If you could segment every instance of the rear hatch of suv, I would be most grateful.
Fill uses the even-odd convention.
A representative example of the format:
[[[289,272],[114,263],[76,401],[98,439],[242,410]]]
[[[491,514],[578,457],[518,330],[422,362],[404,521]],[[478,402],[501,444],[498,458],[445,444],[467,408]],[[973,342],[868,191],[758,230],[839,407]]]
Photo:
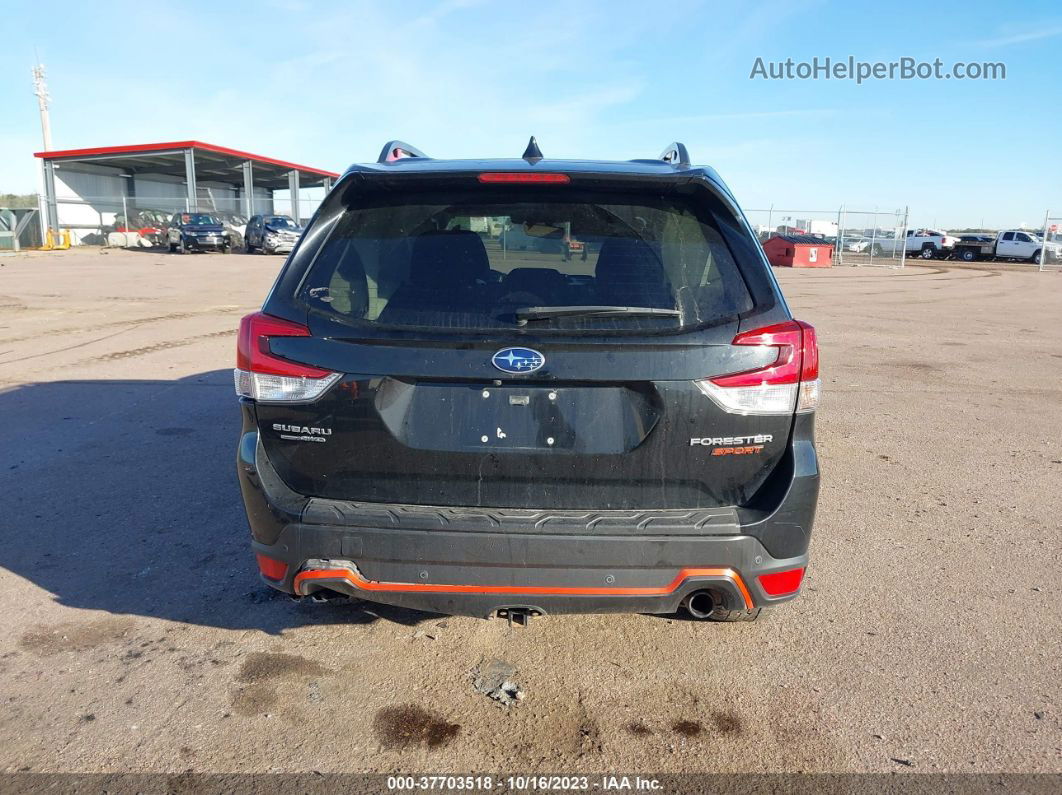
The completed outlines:
[[[329,196],[282,273],[262,314],[250,317],[241,333],[242,391],[257,400],[260,443],[281,480],[300,494],[334,500],[411,505],[579,510],[680,508],[696,509],[743,505],[764,483],[786,450],[801,387],[802,328],[791,319],[753,238],[725,189],[704,178],[666,176],[653,179],[580,175],[557,170],[346,178]]]

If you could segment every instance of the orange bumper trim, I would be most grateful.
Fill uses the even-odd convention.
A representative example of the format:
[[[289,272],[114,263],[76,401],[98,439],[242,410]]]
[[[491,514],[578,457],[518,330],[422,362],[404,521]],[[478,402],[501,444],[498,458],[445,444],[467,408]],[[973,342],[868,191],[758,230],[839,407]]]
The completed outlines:
[[[723,577],[733,582],[741,593],[746,609],[752,609],[754,605],[749,592],[739,573],[731,568],[685,568],[680,570],[676,576],[668,585],[661,587],[579,587],[557,586],[506,586],[383,582],[366,580],[350,569],[324,569],[303,571],[297,574],[294,580],[295,594],[304,595],[303,584],[318,580],[342,580],[358,590],[373,592],[417,592],[483,594],[525,594],[567,596],[665,596],[675,592],[685,581],[693,577],[704,576]]]

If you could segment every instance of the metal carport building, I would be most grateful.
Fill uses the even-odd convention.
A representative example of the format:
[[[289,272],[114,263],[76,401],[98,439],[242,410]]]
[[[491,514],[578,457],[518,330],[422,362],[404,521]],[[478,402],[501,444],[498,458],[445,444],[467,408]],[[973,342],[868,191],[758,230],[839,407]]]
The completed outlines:
[[[274,212],[272,201],[274,191],[289,191],[291,215],[298,221],[319,201],[302,198],[304,188],[321,188],[327,193],[338,173],[193,140],[172,142],[38,152],[34,155],[42,161],[44,177],[44,224],[48,229],[99,229],[101,238],[109,227],[116,227],[119,218],[127,227],[136,225],[130,219],[136,213],[152,212],[158,216],[184,210],[204,210],[237,214],[247,218],[258,212]]]

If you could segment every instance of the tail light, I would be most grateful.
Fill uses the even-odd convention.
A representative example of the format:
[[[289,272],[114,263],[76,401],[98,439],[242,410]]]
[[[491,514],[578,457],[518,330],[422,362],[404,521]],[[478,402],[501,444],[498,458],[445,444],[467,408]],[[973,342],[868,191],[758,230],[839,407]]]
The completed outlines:
[[[485,172],[478,175],[478,181],[483,184],[543,183],[552,184],[567,184],[571,181],[567,174],[558,173],[524,172]]]
[[[815,411],[819,397],[819,367],[816,335],[813,327],[801,321],[792,320],[787,322],[741,333],[733,340],[732,344],[777,348],[776,359],[766,366],[743,372],[695,381],[698,387],[727,411],[742,414],[787,414],[796,411],[801,413]]]
[[[238,395],[264,402],[308,402],[317,399],[340,378],[341,374],[281,358],[271,353],[268,340],[277,337],[309,337],[311,332],[305,326],[258,312],[241,319],[237,351],[237,367],[234,371],[235,387]]]

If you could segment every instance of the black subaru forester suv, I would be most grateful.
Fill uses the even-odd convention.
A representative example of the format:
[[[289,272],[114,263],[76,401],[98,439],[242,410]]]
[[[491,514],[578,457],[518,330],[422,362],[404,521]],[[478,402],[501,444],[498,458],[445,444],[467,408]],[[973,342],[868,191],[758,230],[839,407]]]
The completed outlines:
[[[243,418],[237,469],[261,575],[270,586],[295,595],[336,592],[382,603],[453,614],[520,617],[556,612],[675,612],[681,605],[696,618],[751,621],[765,607],[793,598],[801,587],[820,484],[812,429],[819,390],[816,332],[791,316],[755,236],[729,190],[711,168],[691,166],[684,145],[672,144],[658,160],[596,162],[543,159],[533,138],[522,160],[434,160],[405,143],[390,141],[375,164],[351,166],[330,192],[284,266],[261,311],[241,321],[235,377]],[[565,256],[571,239],[584,243],[587,257]]]

